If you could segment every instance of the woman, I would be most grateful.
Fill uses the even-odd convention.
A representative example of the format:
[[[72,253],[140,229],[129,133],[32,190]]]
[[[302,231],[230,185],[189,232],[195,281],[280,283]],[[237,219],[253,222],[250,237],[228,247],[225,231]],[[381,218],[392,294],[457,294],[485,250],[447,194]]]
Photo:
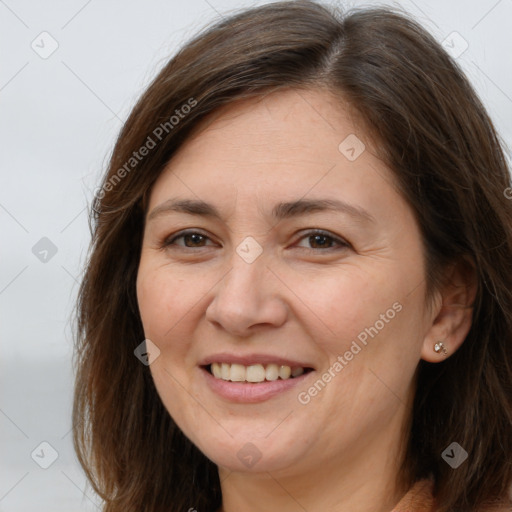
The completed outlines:
[[[433,38],[407,16],[385,9],[356,10],[342,16],[310,1],[280,2],[249,10],[218,23],[185,46],[160,72],[133,110],[120,135],[94,206],[93,244],[78,303],[77,375],[74,410],[75,444],[80,461],[108,511],[409,511],[509,511],[512,474],[512,210],[507,195],[511,182],[499,139],[488,116],[464,75]]]

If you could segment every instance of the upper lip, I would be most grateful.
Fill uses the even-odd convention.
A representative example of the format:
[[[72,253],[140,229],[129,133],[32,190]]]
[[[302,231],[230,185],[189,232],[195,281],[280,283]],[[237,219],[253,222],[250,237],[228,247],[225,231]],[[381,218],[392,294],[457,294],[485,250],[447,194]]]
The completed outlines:
[[[246,366],[254,364],[260,364],[264,365],[271,364],[284,365],[294,367],[310,368],[314,369],[313,365],[307,362],[285,358],[276,355],[257,353],[244,355],[228,353],[224,352],[210,355],[206,357],[199,362],[199,366],[207,366],[213,363],[217,363],[240,364]]]

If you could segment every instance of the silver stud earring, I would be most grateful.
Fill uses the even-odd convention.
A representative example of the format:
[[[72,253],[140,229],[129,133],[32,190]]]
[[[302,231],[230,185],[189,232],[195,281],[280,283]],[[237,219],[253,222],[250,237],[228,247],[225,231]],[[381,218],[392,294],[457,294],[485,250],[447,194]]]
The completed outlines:
[[[447,350],[444,345],[443,342],[439,341],[435,343],[433,349],[438,354],[442,352],[445,356],[447,354]]]

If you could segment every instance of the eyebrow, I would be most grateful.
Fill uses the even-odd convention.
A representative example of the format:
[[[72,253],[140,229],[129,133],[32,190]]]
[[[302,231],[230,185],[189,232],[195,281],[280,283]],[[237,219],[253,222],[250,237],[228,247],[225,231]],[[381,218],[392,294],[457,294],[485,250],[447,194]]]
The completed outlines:
[[[340,200],[332,199],[300,199],[289,202],[283,202],[276,205],[272,211],[272,217],[277,220],[292,218],[315,212],[330,211],[340,212],[360,221],[374,223],[375,219],[370,213],[363,209]],[[181,199],[169,199],[152,210],[147,217],[148,222],[167,213],[175,212],[212,218],[222,220],[222,217],[214,205],[205,202],[201,200]]]

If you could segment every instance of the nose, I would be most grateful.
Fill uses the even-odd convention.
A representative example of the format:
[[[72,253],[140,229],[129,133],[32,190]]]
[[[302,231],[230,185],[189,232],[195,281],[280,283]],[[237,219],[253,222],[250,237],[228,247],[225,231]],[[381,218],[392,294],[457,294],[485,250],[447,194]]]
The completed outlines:
[[[263,326],[270,327],[279,327],[285,323],[288,312],[283,291],[284,285],[267,266],[267,261],[261,257],[249,264],[236,254],[233,255],[231,268],[214,290],[214,296],[207,309],[206,316],[208,321],[234,335],[240,337],[248,337]]]

